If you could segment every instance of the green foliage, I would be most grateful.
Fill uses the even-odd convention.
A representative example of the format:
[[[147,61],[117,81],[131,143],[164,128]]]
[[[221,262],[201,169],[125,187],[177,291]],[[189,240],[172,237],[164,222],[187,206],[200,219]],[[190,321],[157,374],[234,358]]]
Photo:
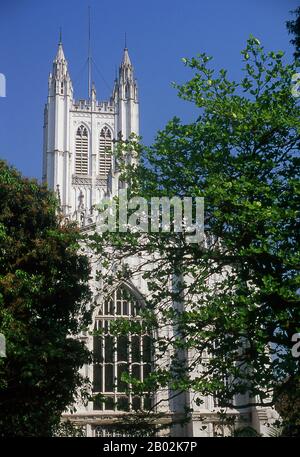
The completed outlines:
[[[89,276],[89,266],[86,258],[78,253],[80,235],[77,229],[70,225],[60,223],[56,215],[56,202],[52,194],[43,186],[38,185],[36,181],[24,179],[17,171],[1,161],[0,167],[0,332],[5,335],[6,341],[7,357],[0,359],[0,435],[33,436],[50,435],[58,423],[62,412],[72,404],[84,382],[78,371],[81,366],[89,360],[88,352],[81,341],[75,337],[88,322],[90,317],[85,308],[91,294],[87,283]]]
[[[52,431],[53,436],[58,437],[84,437],[86,436],[84,428],[86,427],[82,426],[76,425],[69,420],[65,420],[67,421],[61,421]]]
[[[256,437],[260,436],[257,432],[256,430],[249,426],[245,427],[242,427],[234,430],[233,436],[236,437]]]
[[[291,377],[276,389],[276,408],[279,413],[281,417],[281,423],[277,424],[277,428],[281,431],[281,436],[300,436],[300,380],[299,376]]]
[[[299,283],[299,179],[300,109],[291,93],[291,77],[297,70],[296,64],[284,64],[283,52],[266,52],[257,38],[251,36],[242,52],[244,77],[240,82],[230,81],[224,69],[217,74],[210,66],[211,58],[202,53],[196,58],[184,59],[184,64],[195,72],[192,79],[177,88],[180,97],[195,104],[199,114],[194,123],[184,124],[176,117],[160,132],[151,148],[142,146],[136,138],[119,144],[119,161],[123,179],[130,183],[129,196],[140,195],[150,200],[153,196],[204,197],[206,243],[187,244],[184,233],[143,233],[139,232],[94,234],[90,242],[105,266],[112,264],[112,269],[106,268],[102,277],[105,284],[128,279],[142,269],[150,291],[146,299],[152,327],[156,336],[155,369],[143,387],[151,391],[166,386],[177,395],[189,389],[201,395],[216,395],[223,406],[233,406],[233,395],[249,393],[239,407],[276,404],[276,388],[288,377],[299,378],[299,361],[291,355],[292,335],[300,331]],[[141,159],[128,166],[125,159],[131,150]],[[139,257],[140,263],[135,271],[130,256]],[[165,328],[174,328],[174,334],[156,332]],[[165,365],[166,350],[172,359]]]
[[[295,48],[294,57],[298,59],[300,58],[300,7],[299,7],[295,10],[291,12],[297,17],[293,20],[287,21],[287,27],[290,34],[294,35],[294,37],[291,41]]]
[[[169,424],[163,418],[163,414],[152,414],[150,415],[146,412],[135,412],[137,413],[123,415],[120,421],[120,417],[115,419],[114,423],[110,424],[109,427],[110,432],[115,436],[130,437],[150,437],[157,436],[157,433],[162,431],[168,428]]]

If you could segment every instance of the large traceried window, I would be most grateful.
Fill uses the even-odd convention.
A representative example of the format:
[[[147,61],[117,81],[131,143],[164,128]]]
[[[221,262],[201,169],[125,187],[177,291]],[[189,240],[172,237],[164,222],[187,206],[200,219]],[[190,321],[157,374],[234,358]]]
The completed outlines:
[[[112,134],[110,129],[106,126],[104,127],[103,127],[100,133],[99,142],[99,174],[106,177],[110,171],[112,158]]]
[[[76,134],[75,145],[75,173],[82,175],[88,175],[88,132],[86,127],[82,125],[78,129]]]
[[[98,332],[94,337],[93,346],[94,363],[93,366],[93,389],[95,394],[100,393],[105,397],[105,402],[98,401],[94,401],[94,410],[127,411],[150,408],[150,398],[146,395],[134,396],[130,391],[130,387],[122,378],[123,373],[128,373],[142,382],[148,376],[151,370],[151,356],[152,340],[149,332],[140,325],[140,329],[138,333],[130,333],[126,335],[113,335],[111,331],[111,323],[118,318],[130,319],[142,323],[139,313],[140,306],[138,302],[128,289],[123,286],[114,291],[110,299],[105,301],[98,309],[98,313],[95,319],[94,330]]]

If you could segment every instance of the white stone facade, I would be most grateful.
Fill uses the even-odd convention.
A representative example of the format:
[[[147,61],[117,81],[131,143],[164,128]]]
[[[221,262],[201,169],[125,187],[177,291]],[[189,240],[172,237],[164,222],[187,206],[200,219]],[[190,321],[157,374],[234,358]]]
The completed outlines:
[[[87,223],[93,207],[99,202],[104,195],[113,190],[114,183],[108,187],[108,175],[115,176],[115,162],[111,159],[111,172],[106,168],[106,173],[99,169],[101,160],[100,153],[101,132],[106,128],[111,137],[111,147],[114,140],[121,134],[125,141],[131,133],[139,134],[139,107],[137,89],[137,84],[134,78],[133,68],[126,48],[124,52],[123,58],[119,71],[119,78],[115,82],[113,92],[109,101],[99,102],[96,98],[96,90],[93,84],[89,100],[73,100],[73,88],[68,69],[68,65],[64,55],[62,43],[59,43],[57,55],[53,63],[53,70],[49,77],[48,90],[48,100],[45,107],[44,118],[43,180],[47,182],[49,187],[59,194],[60,201],[63,214],[67,217],[75,218],[81,215]],[[76,163],[76,152],[80,155],[83,151],[76,151],[77,132],[80,127],[86,128],[86,139],[87,145],[84,160],[79,168]],[[109,179],[110,183],[115,180]]]
[[[125,47],[118,77],[115,81],[112,95],[109,101],[98,102],[96,98],[96,90],[93,86],[88,100],[75,101],[73,97],[73,88],[62,44],[60,41],[49,79],[48,98],[45,108],[44,125],[43,180],[58,194],[62,212],[66,218],[77,220],[85,230],[91,230],[96,218],[92,208],[106,195],[116,195],[119,188],[118,175],[113,154],[113,140],[122,135],[123,139],[127,139],[131,133],[139,134],[139,107],[137,85],[128,52]],[[161,433],[185,437],[227,435],[229,431],[219,426],[217,413],[218,409],[211,397],[204,398],[202,406],[196,406],[193,392],[187,392],[173,399],[167,391],[157,392],[157,399],[165,397],[166,401],[160,404],[159,411],[164,413],[163,423],[181,418],[185,407],[192,407],[194,411],[190,422],[184,426],[178,425]],[[87,405],[77,405],[77,412],[72,414],[65,413],[64,417],[69,418],[75,423],[84,427],[87,436],[110,436],[110,426],[115,418],[127,413],[111,407],[97,409],[92,401]],[[228,413],[234,413],[240,426],[251,425],[260,433],[267,433],[265,425],[271,418],[273,412],[268,409],[248,408],[241,413],[235,410]],[[148,293],[145,281],[139,276],[125,286],[141,303]],[[106,363],[99,362],[99,391],[109,377],[109,370],[118,370],[120,365],[117,360]],[[94,320],[106,321],[112,317],[108,313],[99,301],[99,309],[95,311]],[[96,301],[99,289],[96,279],[96,265],[94,267],[91,285]],[[82,372],[92,380],[95,376],[94,366],[84,366]],[[95,340],[87,334],[81,336],[92,351]],[[144,373],[147,367],[147,362],[136,362],[136,369]],[[114,400],[125,397],[115,391],[110,394]],[[125,313],[126,300],[119,299]]]

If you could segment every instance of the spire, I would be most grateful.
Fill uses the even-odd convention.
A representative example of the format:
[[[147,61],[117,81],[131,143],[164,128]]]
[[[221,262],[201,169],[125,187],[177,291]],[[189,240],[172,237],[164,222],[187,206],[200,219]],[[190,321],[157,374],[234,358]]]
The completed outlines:
[[[66,62],[66,61],[63,49],[63,45],[61,39],[61,31],[60,34],[60,40],[58,44],[58,48],[56,56],[54,60],[54,62]]]
[[[125,31],[124,40],[124,47],[123,58],[121,63],[121,67],[124,66],[132,66],[131,61],[129,55],[127,44],[127,34]]]
[[[112,97],[117,107],[116,114],[116,133],[125,139],[128,139],[131,133],[139,134],[139,109],[137,83],[134,74],[134,69],[130,59],[127,44],[127,38],[125,33],[125,45],[121,63],[119,69],[119,78],[115,82]]]
[[[137,100],[137,86],[136,81],[134,75],[134,69],[130,59],[128,50],[127,45],[127,41],[125,37],[125,46],[122,61],[119,70],[118,91],[119,96],[120,96],[124,99],[130,99]],[[113,95],[117,95],[117,91],[114,89]]]
[[[68,73],[67,62],[64,54],[62,42],[60,41],[58,45],[58,48],[53,64],[52,76],[57,79],[62,79],[66,77]]]
[[[63,49],[62,38],[62,27],[60,27],[59,30],[59,37],[58,48],[56,56],[53,63],[56,64],[54,63],[62,62],[66,64],[67,63],[66,60]]]
[[[125,46],[124,51],[122,63],[122,65],[127,66],[132,66],[128,51],[128,48],[126,47]]]
[[[53,66],[52,71],[49,76],[49,93],[54,94],[53,93],[61,95],[68,94],[72,92],[72,85],[68,70],[68,64],[64,54],[63,46],[62,41],[62,33],[60,28],[58,48],[56,55],[53,61]],[[56,83],[59,82],[59,84]]]
[[[119,68],[119,80],[121,83],[125,83],[127,81],[131,81],[134,79],[133,76],[134,71],[129,55],[128,49],[126,46],[124,49],[123,56],[120,67]]]

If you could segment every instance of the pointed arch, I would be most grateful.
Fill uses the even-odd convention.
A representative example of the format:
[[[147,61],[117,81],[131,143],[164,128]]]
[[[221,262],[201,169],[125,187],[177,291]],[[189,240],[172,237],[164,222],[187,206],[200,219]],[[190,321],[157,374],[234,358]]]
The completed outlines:
[[[75,174],[84,175],[88,175],[88,144],[89,140],[87,127],[82,124],[77,128],[75,140]]]
[[[143,325],[138,326],[139,330],[125,334],[115,335],[111,329],[115,320],[119,318],[142,322],[140,315],[142,304],[138,296],[134,293],[134,289],[123,282],[119,287],[115,288],[108,297],[99,303],[94,317],[93,358],[93,388],[94,394],[100,394],[106,398],[105,403],[94,401],[94,410],[111,411],[125,411],[136,410],[150,407],[150,398],[146,394],[137,396],[127,390],[127,385],[122,376],[128,374],[141,381],[148,377],[151,371],[152,349],[152,338],[148,331]]]
[[[112,159],[112,147],[113,135],[111,129],[106,125],[100,130],[99,141],[99,174],[103,177],[107,177],[111,167]]]

